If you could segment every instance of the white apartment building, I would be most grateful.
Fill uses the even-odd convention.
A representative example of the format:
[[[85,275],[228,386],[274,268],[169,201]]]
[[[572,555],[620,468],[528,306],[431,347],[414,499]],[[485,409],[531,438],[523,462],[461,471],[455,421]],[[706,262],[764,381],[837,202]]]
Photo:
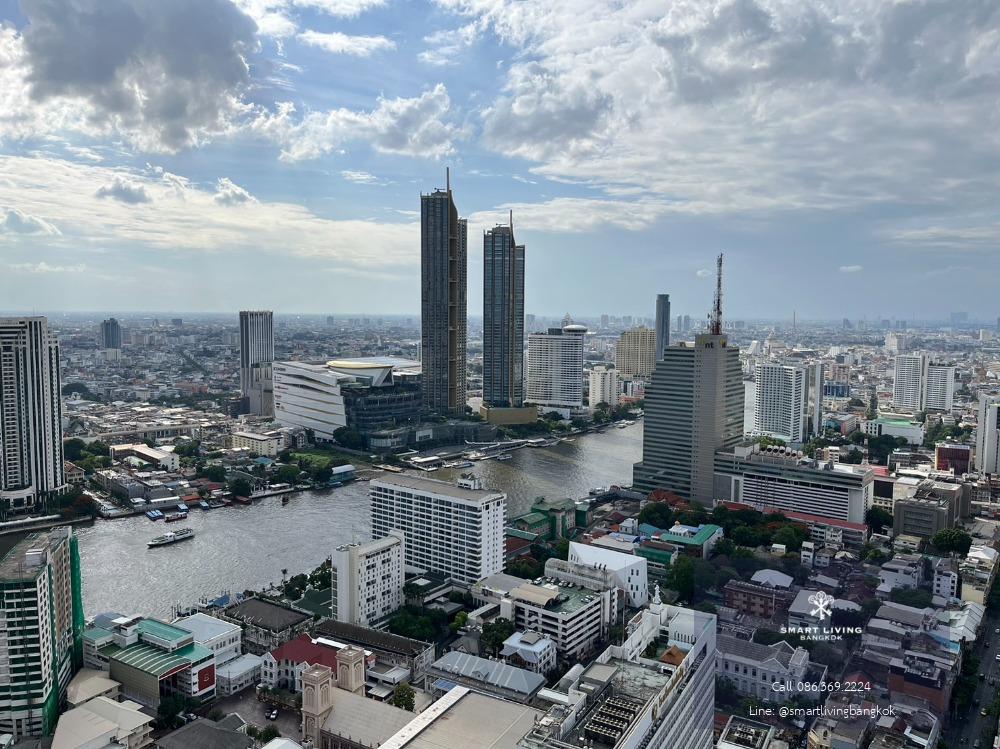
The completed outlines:
[[[404,539],[405,564],[410,567],[444,573],[458,583],[470,585],[503,569],[505,565],[504,544],[504,530],[506,511],[506,494],[483,490],[478,484],[468,487],[408,475],[394,475],[389,478],[370,481],[370,490],[373,537],[380,538],[389,536],[392,531],[402,531]]]
[[[896,355],[894,367],[893,406],[898,409],[911,412],[931,410],[938,411],[950,411],[953,406],[955,374],[955,367],[941,364],[932,363],[927,355],[922,353]]]
[[[351,544],[338,547],[332,555],[332,618],[338,621],[379,629],[384,626],[389,616],[404,604],[403,590],[405,579],[405,541],[402,531],[393,530],[386,537],[364,544]]]
[[[589,370],[588,374],[589,382],[589,410],[593,413],[601,402],[613,407],[620,403],[621,381],[618,370],[599,365]]]
[[[49,331],[46,317],[0,318],[0,503],[5,503],[12,513],[31,513],[39,511],[47,498],[66,490],[62,436],[62,408],[58,341]]]
[[[976,435],[975,465],[979,472],[993,474],[1000,473],[1000,396],[981,396],[979,402]]]
[[[804,443],[808,435],[808,398],[809,388],[807,367],[774,363],[761,363],[756,366],[755,379],[754,434],[770,436],[788,443]]]
[[[615,351],[615,365],[622,377],[648,380],[651,376],[655,364],[656,350],[656,331],[643,326],[624,331],[620,336]]]
[[[933,564],[933,592],[935,596],[939,596],[949,599],[958,599],[961,588],[961,579],[956,561],[949,558],[937,558]]]
[[[540,414],[556,411],[564,418],[572,418],[583,413],[583,380],[584,340],[587,330],[586,326],[570,324],[560,328],[551,328],[545,333],[535,333],[528,336],[528,372],[525,402],[536,406]]]
[[[595,546],[571,542],[569,548],[568,561],[573,564],[592,567],[609,571],[614,575],[614,579],[628,606],[635,608],[645,606],[649,599],[647,562],[645,558]]]
[[[274,457],[283,449],[285,441],[284,436],[279,433],[265,434],[242,431],[232,433],[230,437],[230,447],[238,449],[247,449],[259,456]]]

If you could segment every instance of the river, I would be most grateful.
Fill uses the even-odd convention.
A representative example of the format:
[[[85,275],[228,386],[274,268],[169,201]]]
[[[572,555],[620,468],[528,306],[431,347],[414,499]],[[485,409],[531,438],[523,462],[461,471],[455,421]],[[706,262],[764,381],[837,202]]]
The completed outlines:
[[[105,611],[167,617],[176,605],[187,605],[222,592],[261,588],[280,581],[282,568],[294,574],[314,569],[340,544],[370,539],[367,483],[359,482],[335,489],[296,493],[284,507],[280,497],[265,498],[251,506],[236,505],[209,511],[192,510],[185,524],[195,530],[195,538],[171,546],[147,549],[147,540],[181,524],[153,523],[141,515],[119,520],[99,520],[91,526],[78,528],[84,587],[84,604],[88,618]],[[508,493],[508,516],[524,513],[537,496],[583,498],[592,487],[631,483],[631,465],[641,454],[642,422],[623,429],[612,428],[603,433],[579,436],[573,441],[548,448],[516,450],[509,461],[480,460],[469,470],[481,478],[485,487]],[[428,477],[445,480],[455,479],[458,471],[443,468]]]

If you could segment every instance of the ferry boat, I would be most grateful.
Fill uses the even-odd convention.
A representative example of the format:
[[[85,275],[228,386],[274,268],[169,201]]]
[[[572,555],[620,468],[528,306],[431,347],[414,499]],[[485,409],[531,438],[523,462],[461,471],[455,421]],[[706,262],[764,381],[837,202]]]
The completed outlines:
[[[150,510],[145,513],[148,519],[155,521],[164,518],[164,514],[158,510]]]
[[[497,455],[496,460],[500,461],[504,461],[512,459],[513,456],[509,454],[505,453],[503,454]]]
[[[151,548],[171,544],[194,537],[194,530],[190,528],[184,528],[174,532],[168,532],[149,541],[147,545]]]
[[[181,512],[170,513],[165,516],[165,522],[174,522],[186,519],[187,517],[187,511]]]

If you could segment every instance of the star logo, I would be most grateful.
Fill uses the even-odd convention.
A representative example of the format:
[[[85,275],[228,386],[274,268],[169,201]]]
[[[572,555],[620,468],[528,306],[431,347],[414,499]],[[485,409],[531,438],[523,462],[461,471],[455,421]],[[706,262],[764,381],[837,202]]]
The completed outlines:
[[[811,615],[822,621],[832,616],[832,606],[835,600],[834,597],[822,591],[820,591],[808,597],[808,601],[814,608],[810,611]]]

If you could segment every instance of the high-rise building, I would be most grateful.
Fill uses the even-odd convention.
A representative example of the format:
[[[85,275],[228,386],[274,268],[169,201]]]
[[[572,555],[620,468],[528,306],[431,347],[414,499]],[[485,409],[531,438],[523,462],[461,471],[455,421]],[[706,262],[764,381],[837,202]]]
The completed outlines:
[[[588,371],[589,385],[589,409],[592,414],[600,403],[605,403],[612,407],[619,405],[621,389],[621,380],[616,369],[606,367],[602,365],[597,365]]]
[[[363,544],[351,544],[338,547],[332,557],[332,618],[338,621],[373,628],[381,628],[392,614],[404,604],[403,590],[405,579],[405,540],[401,531],[391,531],[386,537]]]
[[[951,411],[953,404],[955,370],[954,366],[932,363],[927,355],[922,353],[896,355],[894,366],[893,406],[897,409],[914,412],[929,410],[940,411]]]
[[[70,679],[83,662],[82,639],[84,623],[79,553],[71,527],[65,526],[24,538],[0,559],[0,687],[0,734],[11,734],[16,738],[52,734]]]
[[[109,361],[117,361],[121,359],[122,337],[120,324],[117,319],[113,317],[103,321],[100,325],[99,343],[104,357]]]
[[[273,379],[274,341],[273,311],[241,311],[239,315],[240,329],[240,368],[241,392],[248,413],[272,417],[274,413]]]
[[[646,391],[642,460],[633,467],[633,488],[647,492],[660,488],[694,501],[711,504],[714,498],[713,480],[715,451],[737,445],[742,437],[744,390],[738,347],[730,346],[722,330],[721,308],[722,280],[722,256],[718,260],[718,274],[715,304],[709,332],[698,335],[693,345],[685,342],[667,347],[662,361],[656,363],[651,382]]]
[[[647,379],[651,376],[656,359],[657,333],[647,327],[641,326],[623,332],[620,336],[616,348],[616,367],[622,377],[631,378]]]
[[[504,549],[504,532],[506,505],[506,494],[483,490],[475,479],[459,485],[407,475],[395,475],[390,478],[371,480],[370,487],[373,537],[384,537],[396,530],[403,532],[406,566],[424,570],[440,572],[461,584],[471,585],[486,577],[501,572],[505,566]]]
[[[655,332],[656,340],[655,361],[662,360],[664,353],[670,342],[670,299],[669,294],[657,294],[656,301]]]
[[[466,405],[467,297],[467,221],[458,217],[448,176],[446,190],[437,190],[421,197],[421,354],[423,377],[423,403],[425,411],[439,414],[464,413]]]
[[[1000,396],[981,396],[979,402],[976,435],[975,466],[977,470],[983,473],[995,474],[1000,473]]]
[[[66,489],[62,436],[62,408],[58,341],[50,332],[45,317],[22,317],[18,318],[0,318],[0,499],[13,513],[29,513],[42,510],[48,498]]]
[[[528,349],[528,375],[525,401],[536,406],[541,414],[555,411],[565,418],[572,418],[583,409],[583,378],[584,340],[587,330],[586,326],[572,324],[559,328],[551,328],[545,333],[529,334]]]
[[[776,438],[787,443],[805,443],[808,432],[809,379],[807,367],[768,362],[757,364],[755,371],[755,392],[754,429],[755,434]]]
[[[692,328],[692,323],[690,315],[683,315],[683,325],[682,330],[685,332],[689,332]]]
[[[524,246],[515,243],[512,223],[506,226],[499,225],[484,234],[483,366],[483,399],[488,405],[518,407],[523,403],[524,319]]]

